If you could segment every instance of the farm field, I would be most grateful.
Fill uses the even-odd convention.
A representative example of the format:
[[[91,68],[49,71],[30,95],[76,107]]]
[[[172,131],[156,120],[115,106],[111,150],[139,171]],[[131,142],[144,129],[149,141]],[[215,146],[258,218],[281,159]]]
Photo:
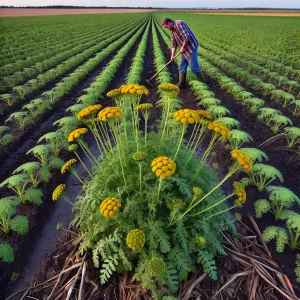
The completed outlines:
[[[0,193],[0,266],[1,270],[0,287],[4,298],[16,292],[14,282],[23,278],[28,260],[41,260],[30,256],[43,238],[43,230],[56,214],[60,216],[46,235],[55,239],[58,233],[65,232],[51,254],[43,260],[35,286],[48,279],[50,283],[27,292],[29,296],[39,298],[51,294],[63,299],[74,281],[73,299],[83,292],[87,299],[102,298],[109,293],[113,300],[132,295],[161,299],[187,299],[198,296],[210,298],[218,291],[219,298],[248,299],[296,299],[300,296],[300,259],[297,255],[300,243],[300,59],[300,21],[299,17],[225,16],[170,12],[139,13],[5,18],[1,19],[0,94]],[[172,85],[178,82],[177,60],[161,72],[150,85],[146,82],[170,59],[170,35],[161,25],[161,19],[166,16],[183,20],[193,29],[199,41],[199,60],[206,79],[205,83],[200,83],[192,73],[188,73],[188,87],[179,91]],[[96,283],[97,289],[79,288],[84,269]],[[55,283],[61,268],[68,270],[70,262],[79,267]],[[133,273],[146,291],[128,283]],[[239,279],[226,284],[235,273]],[[163,160],[170,170],[164,171]],[[72,219],[72,228],[65,230]],[[72,247],[73,240],[80,243]],[[20,299],[20,293],[12,299]]]

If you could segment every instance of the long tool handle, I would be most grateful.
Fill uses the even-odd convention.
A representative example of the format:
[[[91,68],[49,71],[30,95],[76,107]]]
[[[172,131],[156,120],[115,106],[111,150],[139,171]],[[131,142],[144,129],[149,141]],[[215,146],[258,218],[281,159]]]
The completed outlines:
[[[174,60],[182,53],[180,52],[178,52],[175,56],[173,60],[171,60],[165,65],[155,74],[148,80],[149,82],[157,76],[162,71]]]

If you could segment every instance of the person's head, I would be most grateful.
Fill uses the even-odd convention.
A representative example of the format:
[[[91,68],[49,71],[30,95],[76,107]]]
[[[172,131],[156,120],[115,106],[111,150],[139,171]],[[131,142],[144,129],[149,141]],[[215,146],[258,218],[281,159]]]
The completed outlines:
[[[168,29],[171,30],[174,28],[174,24],[172,19],[168,18],[164,18],[162,21],[162,25],[163,27]]]

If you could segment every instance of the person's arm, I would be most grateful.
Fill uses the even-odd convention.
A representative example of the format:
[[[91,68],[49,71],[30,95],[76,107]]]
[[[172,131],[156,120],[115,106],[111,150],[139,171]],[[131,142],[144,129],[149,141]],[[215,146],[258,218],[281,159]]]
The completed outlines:
[[[171,54],[171,59],[169,59],[173,61],[174,60],[175,52],[177,47],[177,43],[172,33],[171,38],[171,43],[172,47]]]
[[[183,22],[179,22],[178,25],[178,30],[182,33],[184,40],[184,41],[180,49],[180,52],[183,53],[185,49],[185,47],[187,43],[190,39],[190,35],[187,29],[187,25]]]
[[[184,41],[180,49],[180,52],[183,53],[185,49],[185,47],[187,43],[188,42]]]

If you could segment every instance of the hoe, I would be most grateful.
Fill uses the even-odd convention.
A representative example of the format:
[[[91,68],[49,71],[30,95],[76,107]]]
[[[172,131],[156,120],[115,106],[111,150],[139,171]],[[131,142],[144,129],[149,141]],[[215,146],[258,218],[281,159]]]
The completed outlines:
[[[151,85],[151,81],[165,69],[173,60],[170,60],[167,64],[162,67],[158,72],[153,75],[150,79],[146,80],[147,83],[152,87],[154,87],[152,83]],[[174,59],[174,61],[176,57],[180,54],[182,53],[178,52],[175,56]]]

